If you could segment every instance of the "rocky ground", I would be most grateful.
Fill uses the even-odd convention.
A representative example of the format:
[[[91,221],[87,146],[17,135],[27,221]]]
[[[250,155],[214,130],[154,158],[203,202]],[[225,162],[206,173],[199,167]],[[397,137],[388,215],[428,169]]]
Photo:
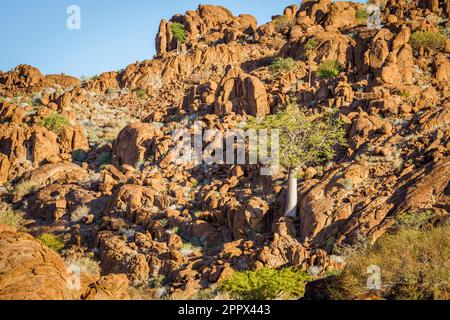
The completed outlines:
[[[412,48],[410,36],[417,31],[443,32],[449,29],[450,2],[434,0],[414,1],[391,0],[382,4],[382,29],[370,29],[356,16],[364,4],[318,0],[291,6],[269,23],[259,26],[251,15],[234,16],[225,8],[205,5],[161,23],[156,40],[158,54],[153,59],[129,65],[123,70],[105,73],[85,81],[64,75],[42,75],[38,69],[24,64],[0,75],[0,192],[2,211],[22,212],[27,223],[21,233],[0,224],[0,298],[92,299],[161,298],[195,298],[200,290],[220,282],[235,271],[292,266],[321,275],[345,266],[334,250],[337,246],[354,243],[361,235],[373,243],[393,225],[396,216],[428,210],[439,216],[447,216],[450,210],[450,85],[450,39],[440,48]],[[199,166],[174,164],[169,153],[174,143],[170,134],[177,128],[192,128],[195,121],[203,121],[205,128],[233,129],[250,116],[264,116],[276,112],[289,98],[310,111],[319,113],[330,107],[337,108],[348,133],[348,147],[326,166],[303,168],[299,190],[299,218],[283,218],[286,174],[262,177],[258,166],[232,165]],[[82,268],[82,288],[77,291],[67,289],[65,265],[88,261],[94,268]],[[340,76],[322,81],[316,75],[317,67],[325,60],[336,60],[342,68]],[[295,69],[275,77],[268,68],[276,57],[292,57],[296,62]],[[32,238],[51,233],[64,241],[59,255]],[[179,54],[170,26],[174,22],[183,23],[189,35]],[[308,57],[304,46],[313,37],[318,43],[312,62],[313,86],[308,86]],[[55,114],[62,116],[63,125],[44,125]]]

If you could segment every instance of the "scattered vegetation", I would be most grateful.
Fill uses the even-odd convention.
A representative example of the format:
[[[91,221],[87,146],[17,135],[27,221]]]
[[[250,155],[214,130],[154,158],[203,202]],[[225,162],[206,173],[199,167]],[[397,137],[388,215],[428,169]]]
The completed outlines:
[[[287,268],[279,270],[268,268],[264,268],[256,271],[249,271],[237,272],[227,279],[221,284],[220,291],[227,293],[234,299],[253,300],[293,299],[298,299],[304,295],[306,283],[312,279],[304,273],[295,270],[291,268]]]
[[[356,20],[358,24],[363,24],[367,23],[368,18],[370,17],[370,13],[368,12],[366,8],[361,8],[363,9],[358,9],[356,13]]]
[[[426,231],[405,228],[401,228],[397,233],[385,235],[373,246],[364,247],[360,250],[355,250],[353,254],[347,257],[347,266],[338,278],[330,286],[330,292],[335,299],[352,299],[368,293],[367,284],[367,270],[369,266],[378,266],[381,270],[381,289],[376,293],[387,299],[398,300],[409,300],[450,299],[449,287],[450,273],[449,263],[450,259],[450,226],[446,225]]]
[[[21,230],[26,224],[26,218],[25,220],[24,215],[22,212],[16,211],[8,207],[4,207],[6,208],[0,208],[0,224],[5,224],[17,230]]]
[[[436,50],[442,49],[445,45],[446,40],[446,36],[439,32],[423,31],[417,31],[412,34],[410,39],[410,43],[413,49],[417,50],[421,47],[428,48]]]
[[[100,154],[96,161],[96,164],[101,167],[105,165],[110,164],[112,160],[112,155],[110,152],[106,152],[106,151]]]
[[[46,128],[58,134],[66,127],[70,125],[70,123],[68,119],[62,115],[56,112],[52,114],[52,115],[41,120],[40,125],[41,126]]]
[[[152,278],[149,279],[148,286],[151,288],[160,288],[164,287],[165,283],[166,283],[166,279],[163,275],[159,275],[159,276]]]
[[[273,20],[277,32],[283,32],[286,28],[290,26],[290,22],[289,18],[283,15],[277,17]]]
[[[56,235],[44,233],[37,237],[37,239],[43,243],[46,246],[54,251],[59,253],[64,249],[65,245],[63,240],[57,236]]]
[[[334,78],[338,76],[341,69],[337,61],[333,60],[328,60],[321,63],[318,69],[318,74],[319,78],[324,79],[330,79]]]
[[[281,57],[277,57],[272,63],[269,68],[269,70],[272,74],[274,76],[278,76],[286,72],[294,71],[297,69],[297,65],[294,59],[290,57],[286,58]]]
[[[77,162],[82,162],[86,159],[87,155],[87,152],[85,150],[79,149],[77,149],[72,152],[72,159]]]
[[[341,186],[346,190],[352,190],[353,188],[353,183],[352,179],[340,179],[338,182],[340,186]]]
[[[148,96],[146,91],[143,89],[137,89],[136,91],[136,95],[137,95],[139,99],[143,100],[147,99]]]
[[[419,211],[421,212],[409,213],[404,213],[397,216],[395,225],[396,229],[405,229],[422,230],[427,228],[427,227],[436,215],[430,210]]]
[[[90,211],[89,207],[86,206],[86,205],[82,205],[78,207],[71,213],[71,221],[74,222],[78,222],[82,220],[85,217],[89,215]]]
[[[94,255],[92,252],[88,252],[90,253],[87,253],[83,256],[79,258],[75,261],[71,261],[68,263],[78,266],[82,272],[88,273],[94,275],[99,275],[101,271],[100,267],[99,262],[94,259]]]
[[[21,198],[30,194],[33,193],[38,190],[39,186],[36,182],[29,180],[25,180],[21,182],[20,182],[14,186],[14,191],[15,195]]]

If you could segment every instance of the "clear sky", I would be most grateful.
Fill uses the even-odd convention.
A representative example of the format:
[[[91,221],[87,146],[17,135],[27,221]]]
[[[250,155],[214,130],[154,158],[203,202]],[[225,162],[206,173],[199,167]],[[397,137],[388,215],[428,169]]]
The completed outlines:
[[[196,9],[199,4],[218,4],[226,6],[235,14],[248,13],[257,17],[259,24],[270,21],[272,15],[281,14],[284,8],[299,1],[289,0],[121,0],[0,0],[0,40],[2,44],[0,51],[0,70],[7,71],[19,64],[29,64],[40,68],[43,73],[64,73],[76,76],[91,76],[102,72],[120,69],[134,62],[152,58],[155,53],[154,41],[161,18],[170,19],[174,14]],[[69,15],[65,12],[70,5],[78,5],[81,10],[81,30],[70,30],[65,26]]]

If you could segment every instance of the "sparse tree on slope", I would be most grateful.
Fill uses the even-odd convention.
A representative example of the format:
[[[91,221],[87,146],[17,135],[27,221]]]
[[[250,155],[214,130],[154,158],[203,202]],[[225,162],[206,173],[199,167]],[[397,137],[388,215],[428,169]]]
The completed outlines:
[[[298,201],[297,197],[298,169],[306,165],[317,165],[325,162],[331,159],[335,156],[335,147],[338,145],[345,145],[346,141],[345,137],[346,133],[342,126],[341,122],[335,118],[335,113],[329,113],[319,116],[308,116],[296,105],[288,104],[285,109],[277,114],[268,116],[263,119],[254,118],[250,120],[248,127],[253,129],[260,130],[266,129],[279,131],[279,146],[280,150],[279,159],[279,164],[288,172],[288,192],[286,204],[285,216],[297,216]]]

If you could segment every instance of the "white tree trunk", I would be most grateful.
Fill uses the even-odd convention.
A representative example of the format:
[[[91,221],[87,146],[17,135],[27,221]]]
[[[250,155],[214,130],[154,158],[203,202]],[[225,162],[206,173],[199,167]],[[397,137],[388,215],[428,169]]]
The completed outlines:
[[[177,40],[177,54],[179,55],[181,52],[181,45],[179,40]]]
[[[309,83],[309,88],[311,88],[312,80],[312,72],[311,63],[309,66],[309,78],[308,85]]]
[[[297,178],[294,173],[289,173],[288,184],[288,188],[287,201],[285,215],[287,217],[296,217],[297,215],[298,203],[297,182]]]

